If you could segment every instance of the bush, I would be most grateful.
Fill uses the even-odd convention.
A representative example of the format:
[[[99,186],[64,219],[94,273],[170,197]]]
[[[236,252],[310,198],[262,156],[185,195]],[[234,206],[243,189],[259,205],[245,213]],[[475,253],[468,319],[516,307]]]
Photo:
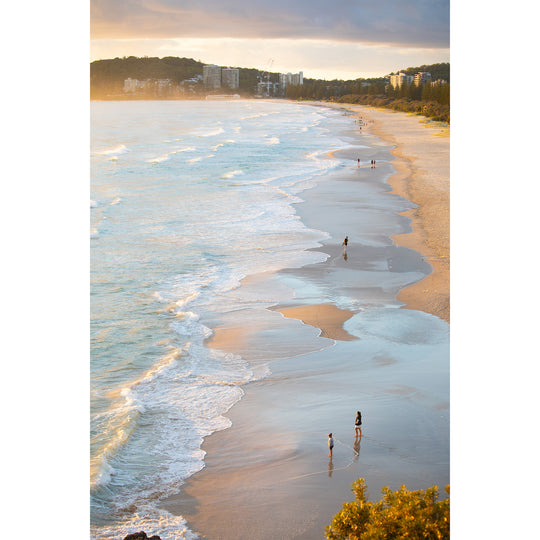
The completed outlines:
[[[326,528],[326,538],[332,540],[397,540],[401,539],[416,540],[442,540],[450,538],[450,525],[449,521],[450,505],[449,497],[443,500],[438,501],[439,493],[437,485],[425,490],[409,491],[403,485],[395,492],[386,487],[382,489],[383,499],[376,503],[372,503],[367,500],[365,480],[360,478],[352,484],[352,489],[355,495],[356,501],[344,503],[342,510],[335,515],[330,526]],[[449,485],[445,492],[449,494]]]
[[[410,98],[402,98],[394,99],[381,95],[370,95],[348,94],[338,98],[334,98],[333,101],[340,103],[360,104],[369,106],[389,108],[396,111],[409,113],[420,114],[434,120],[450,123],[450,106],[447,104],[443,104],[433,101],[414,100]]]

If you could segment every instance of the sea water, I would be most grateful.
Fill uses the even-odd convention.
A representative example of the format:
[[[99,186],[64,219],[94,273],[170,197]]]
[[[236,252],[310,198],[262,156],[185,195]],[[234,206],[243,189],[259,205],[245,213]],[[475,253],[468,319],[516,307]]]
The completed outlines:
[[[235,311],[245,304],[239,282],[246,276],[324,261],[326,254],[306,250],[320,245],[328,233],[307,228],[294,211],[304,191],[344,163],[326,154],[348,145],[336,135],[352,121],[337,110],[287,102],[237,101],[178,101],[92,102],[91,109],[91,512],[92,538],[123,538],[126,534],[141,530],[159,534],[163,540],[194,537],[181,516],[174,516],[158,508],[161,500],[179,491],[185,479],[204,467],[203,438],[230,425],[226,412],[243,397],[242,385],[265,375],[265,369],[256,372],[240,357],[210,349],[204,345],[213,330],[202,323],[208,313]]]

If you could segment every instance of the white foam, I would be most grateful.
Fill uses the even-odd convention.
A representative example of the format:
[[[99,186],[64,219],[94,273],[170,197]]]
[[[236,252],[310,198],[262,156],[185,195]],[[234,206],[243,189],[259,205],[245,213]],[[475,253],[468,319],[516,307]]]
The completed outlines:
[[[266,141],[268,145],[275,145],[280,144],[280,140],[278,137],[274,136],[275,137],[271,137],[267,138],[267,141]]]
[[[223,131],[225,131],[222,127],[215,129],[205,133],[199,134],[199,137],[209,137],[218,135],[225,132]]]
[[[195,151],[197,149],[193,146],[188,146],[190,147],[181,148],[173,151],[169,154],[174,154],[178,153],[189,152]]]
[[[113,526],[91,527],[91,540],[103,540],[120,539],[135,532],[143,531],[150,537],[157,534],[162,540],[194,540],[198,538],[187,526],[186,521],[182,516],[175,516],[164,510],[158,509],[148,505],[127,516],[121,521]]]
[[[147,160],[148,163],[160,163],[169,160],[170,156],[169,154],[167,154]]]
[[[123,144],[118,145],[110,149],[109,149],[98,152],[95,153],[98,155],[106,155],[119,154],[123,154],[129,151],[127,147]]]
[[[235,170],[224,174],[220,177],[223,179],[227,179],[235,177],[241,175],[242,175],[245,173],[241,170]]]
[[[119,197],[115,197],[111,202],[110,205],[113,206],[118,204],[123,200]]]

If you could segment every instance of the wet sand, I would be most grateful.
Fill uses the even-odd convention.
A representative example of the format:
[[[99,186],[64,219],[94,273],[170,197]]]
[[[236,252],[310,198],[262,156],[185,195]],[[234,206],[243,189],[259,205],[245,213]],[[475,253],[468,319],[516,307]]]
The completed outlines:
[[[350,484],[360,476],[366,479],[371,500],[378,500],[384,484],[396,489],[404,483],[410,490],[449,483],[449,393],[448,322],[401,300],[400,291],[424,283],[434,267],[414,246],[399,245],[391,239],[413,236],[410,213],[415,207],[388,185],[397,165],[393,143],[367,131],[361,134],[353,124],[343,136],[351,145],[333,152],[346,164],[312,189],[302,193],[303,203],[297,204],[297,212],[306,226],[328,232],[330,236],[317,250],[329,255],[325,262],[247,278],[241,286],[255,298],[265,298],[265,290],[282,299],[264,309],[248,306],[239,312],[218,314],[203,323],[215,330],[208,346],[242,356],[252,367],[256,380],[243,386],[244,398],[227,413],[233,426],[204,439],[205,468],[187,481],[178,495],[169,498],[163,506],[169,511],[186,517],[189,527],[203,538],[230,540],[324,539],[324,530],[344,502],[352,499]],[[362,411],[364,423],[361,438],[354,438],[354,420],[357,409]],[[332,459],[328,458],[327,438],[331,431],[336,442]],[[346,257],[341,243],[346,233],[350,239]],[[375,170],[369,167],[370,158],[378,161]],[[417,118],[406,118],[415,130]],[[362,166],[357,166],[358,153],[362,154]]]

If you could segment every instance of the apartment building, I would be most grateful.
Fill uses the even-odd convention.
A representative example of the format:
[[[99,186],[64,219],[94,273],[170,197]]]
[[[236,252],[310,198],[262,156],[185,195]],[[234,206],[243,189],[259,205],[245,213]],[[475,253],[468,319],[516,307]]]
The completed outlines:
[[[401,72],[396,75],[390,75],[390,84],[395,88],[399,88],[404,84],[410,84],[414,81],[414,77],[406,74],[402,72]]]
[[[279,73],[279,82],[281,90],[284,91],[288,85],[303,85],[303,72],[300,72],[296,74],[289,73],[285,74]]]
[[[414,75],[414,84],[417,86],[427,83],[431,81],[431,74],[428,72],[419,72]]]
[[[221,88],[222,81],[221,80],[221,73],[222,67],[215,65],[203,65],[203,80],[204,86],[208,89],[216,89]]]
[[[233,68],[221,68],[221,83],[222,87],[227,88],[234,89],[239,88],[239,69]]]

